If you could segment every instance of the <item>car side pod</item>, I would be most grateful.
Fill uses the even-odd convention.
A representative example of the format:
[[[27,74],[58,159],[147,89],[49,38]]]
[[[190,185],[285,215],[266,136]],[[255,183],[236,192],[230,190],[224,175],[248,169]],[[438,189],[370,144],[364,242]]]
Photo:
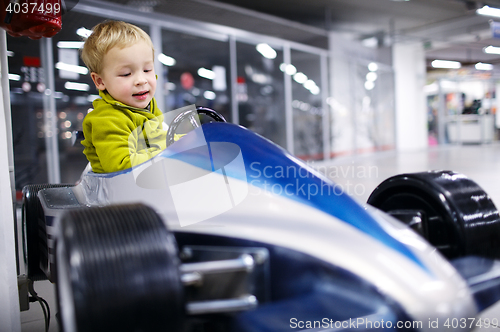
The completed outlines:
[[[448,259],[452,259],[472,255],[500,259],[500,243],[498,239],[500,232],[500,217],[497,209],[487,193],[474,182],[464,175],[450,171],[430,171],[426,172],[414,173],[396,175],[382,182],[372,193],[367,202],[371,205],[403,221],[414,223],[418,232],[422,235]]]

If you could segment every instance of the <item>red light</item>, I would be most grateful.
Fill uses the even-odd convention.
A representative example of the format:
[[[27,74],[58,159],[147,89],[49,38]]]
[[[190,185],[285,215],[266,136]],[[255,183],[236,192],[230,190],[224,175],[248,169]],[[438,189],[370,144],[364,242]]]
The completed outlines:
[[[24,66],[31,67],[40,67],[41,65],[40,59],[39,57],[29,56],[23,56],[23,62]]]

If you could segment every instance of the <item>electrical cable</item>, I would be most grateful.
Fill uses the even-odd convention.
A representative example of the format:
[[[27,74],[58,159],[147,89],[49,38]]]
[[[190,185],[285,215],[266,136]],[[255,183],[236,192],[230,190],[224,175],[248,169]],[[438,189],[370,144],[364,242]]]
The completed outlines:
[[[32,279],[28,281],[28,286],[29,292],[32,296],[28,301],[33,302],[38,301],[42,309],[44,315],[45,323],[45,332],[49,332],[50,320],[50,309],[48,304],[46,300],[38,296],[34,289],[33,283]]]

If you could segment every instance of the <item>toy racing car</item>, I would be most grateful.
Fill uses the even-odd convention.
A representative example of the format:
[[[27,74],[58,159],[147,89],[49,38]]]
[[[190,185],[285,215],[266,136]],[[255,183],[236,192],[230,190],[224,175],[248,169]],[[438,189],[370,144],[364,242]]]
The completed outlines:
[[[500,267],[494,259],[500,256],[498,211],[486,193],[465,176],[448,171],[398,175],[383,182],[371,195],[367,205],[362,205],[337,188],[333,182],[268,140],[242,127],[224,122],[223,117],[208,109],[198,108],[199,113],[208,114],[217,120],[195,128],[178,141],[172,140],[179,125],[193,118],[193,109],[181,112],[170,124],[167,149],[146,163],[115,173],[97,174],[86,169],[77,185],[35,185],[24,188],[23,222],[26,233],[28,277],[33,280],[48,279],[55,283],[62,331],[260,331],[320,330],[324,331],[389,329],[423,331],[458,329],[467,330],[499,322],[479,320],[477,314],[500,299]]]

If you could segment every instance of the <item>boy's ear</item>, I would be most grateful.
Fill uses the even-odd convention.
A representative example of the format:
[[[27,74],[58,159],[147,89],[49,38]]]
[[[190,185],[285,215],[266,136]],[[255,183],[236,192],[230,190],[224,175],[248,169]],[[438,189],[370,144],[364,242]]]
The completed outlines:
[[[97,89],[100,90],[104,91],[106,89],[102,77],[98,74],[94,72],[91,72],[91,77]]]

